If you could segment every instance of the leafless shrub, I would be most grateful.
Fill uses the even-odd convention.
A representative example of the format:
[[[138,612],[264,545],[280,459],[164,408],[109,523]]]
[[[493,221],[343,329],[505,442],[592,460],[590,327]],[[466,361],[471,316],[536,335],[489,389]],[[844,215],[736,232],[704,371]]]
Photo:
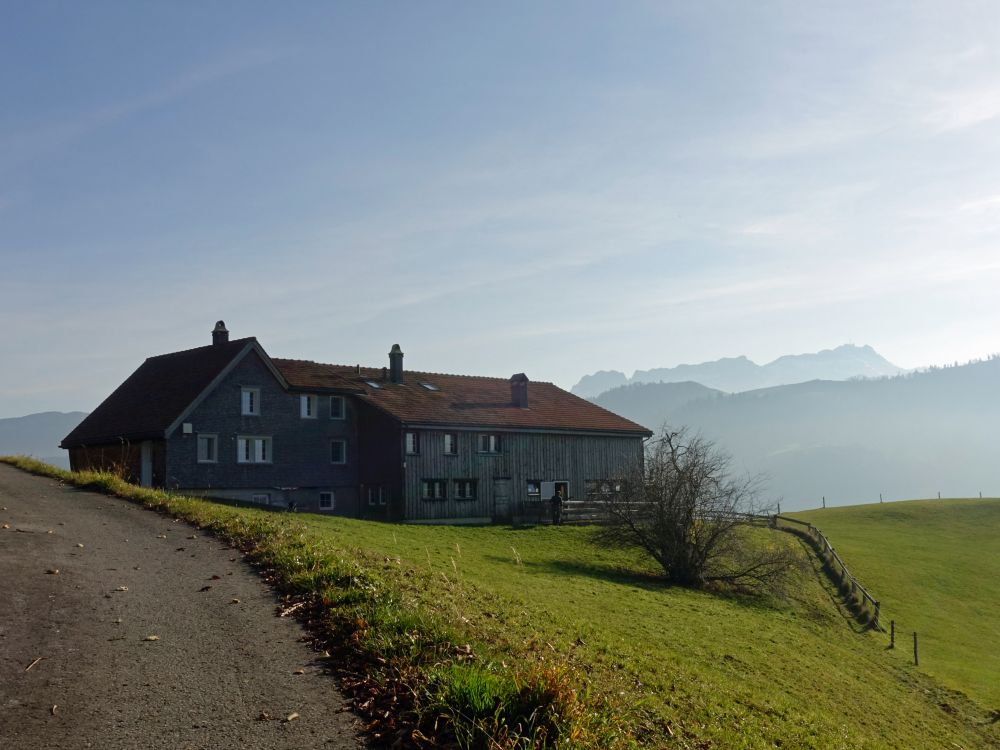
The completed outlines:
[[[796,561],[787,544],[768,544],[746,526],[773,510],[761,502],[762,480],[759,476],[733,476],[730,458],[709,441],[691,435],[686,428],[676,430],[666,427],[647,444],[644,465],[635,467],[606,499],[609,522],[597,537],[602,544],[642,549],[658,563],[670,583],[697,588],[715,582],[749,588],[773,588]]]

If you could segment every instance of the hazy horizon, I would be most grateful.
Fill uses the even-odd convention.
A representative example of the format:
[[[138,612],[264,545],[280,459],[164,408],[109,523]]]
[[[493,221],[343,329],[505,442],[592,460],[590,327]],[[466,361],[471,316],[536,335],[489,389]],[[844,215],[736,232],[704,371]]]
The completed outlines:
[[[40,2],[6,7],[0,42],[0,264],[0,416],[92,409],[149,356],[206,344],[214,321],[224,319],[235,337],[256,336],[272,356],[379,365],[398,342],[411,369],[504,376],[519,372],[569,388],[584,374],[610,369],[629,372],[745,355],[756,362],[853,343],[866,344],[903,369],[962,362],[1000,352],[1000,308],[990,303],[1000,282],[1000,175],[1000,6],[983,3],[648,3],[389,4],[199,5]]]

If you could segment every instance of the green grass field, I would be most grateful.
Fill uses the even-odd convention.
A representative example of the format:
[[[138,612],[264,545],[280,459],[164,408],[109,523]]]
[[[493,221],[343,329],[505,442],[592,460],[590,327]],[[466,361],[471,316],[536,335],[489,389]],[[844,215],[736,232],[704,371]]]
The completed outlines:
[[[467,706],[503,689],[503,676],[555,672],[573,688],[572,721],[564,723],[558,747],[799,748],[976,748],[1000,746],[1000,734],[983,707],[944,687],[886,650],[884,636],[860,629],[839,605],[836,594],[804,547],[791,535],[757,529],[758,543],[791,544],[803,562],[782,599],[763,600],[663,587],[647,564],[633,555],[594,547],[592,528],[441,527],[392,525],[302,514],[276,514],[198,501],[131,487],[113,479],[48,472],[67,481],[120,494],[191,520],[239,543],[287,588],[320,594],[332,620],[344,609],[371,661],[410,664],[423,670],[431,687],[444,680],[441,701]],[[452,654],[472,651],[474,671],[463,670]],[[494,687],[468,689],[482,675],[498,675]],[[411,642],[424,656],[403,658]]]
[[[1000,709],[1000,500],[925,500],[826,509],[792,515],[820,527],[862,584],[881,600],[885,628],[895,619],[897,631],[897,655],[902,660],[912,659],[912,632],[919,633],[920,670],[938,678],[942,683],[965,692],[990,709]]]

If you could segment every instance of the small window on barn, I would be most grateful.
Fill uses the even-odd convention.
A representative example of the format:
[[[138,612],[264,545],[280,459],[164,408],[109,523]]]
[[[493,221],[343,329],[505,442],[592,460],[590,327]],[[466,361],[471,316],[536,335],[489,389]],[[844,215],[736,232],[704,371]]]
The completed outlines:
[[[301,418],[312,419],[316,419],[316,405],[317,397],[314,395],[300,395],[300,414]]]
[[[495,454],[500,453],[500,435],[491,433],[482,433],[477,436],[478,453],[484,453]]]
[[[336,464],[346,464],[347,460],[347,445],[345,440],[333,440],[331,443],[331,463]]]
[[[404,437],[405,447],[405,453],[408,455],[415,455],[419,454],[419,434],[416,432],[406,432]]]
[[[371,506],[381,505],[382,506],[386,505],[386,500],[384,487],[380,485],[367,486],[367,497],[368,505]]]
[[[422,480],[422,498],[425,500],[443,500],[447,499],[447,480]]]
[[[218,459],[218,450],[217,452],[218,440],[217,435],[211,434],[199,434],[197,440],[197,461],[200,463],[216,463]]]
[[[343,396],[334,395],[330,397],[330,418],[340,420],[345,419],[346,410],[345,407],[345,401]]]
[[[444,455],[457,455],[458,451],[458,438],[457,433],[444,433]]]
[[[266,505],[270,504],[271,495],[268,493],[253,493],[251,496],[251,502],[258,504]]]
[[[472,479],[455,480],[455,500],[474,500],[476,497],[476,480]]]
[[[323,492],[319,493],[319,509],[324,510],[334,510],[335,496],[332,491],[330,492]]]
[[[540,499],[541,495],[541,482],[538,480],[527,480],[527,494],[530,499]]]

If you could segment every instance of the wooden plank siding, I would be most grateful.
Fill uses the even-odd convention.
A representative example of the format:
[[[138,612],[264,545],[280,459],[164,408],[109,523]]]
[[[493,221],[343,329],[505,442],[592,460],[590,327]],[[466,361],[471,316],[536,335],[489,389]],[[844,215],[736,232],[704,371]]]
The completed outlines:
[[[504,520],[497,511],[494,492],[496,480],[510,480],[512,512],[528,500],[527,481],[565,481],[569,483],[569,495],[583,500],[586,480],[605,480],[619,476],[642,460],[643,445],[642,436],[615,436],[603,434],[579,434],[492,430],[414,429],[419,435],[419,454],[405,456],[403,487],[405,498],[405,519],[411,521],[441,521],[457,519],[481,519]],[[447,480],[447,499],[431,500],[422,498],[422,483],[426,480]],[[479,453],[477,443],[478,435],[484,433],[499,434],[501,443],[499,454]],[[455,479],[475,480],[476,496],[474,500],[455,499]],[[444,436],[447,431],[457,435],[457,455],[444,454]]]

